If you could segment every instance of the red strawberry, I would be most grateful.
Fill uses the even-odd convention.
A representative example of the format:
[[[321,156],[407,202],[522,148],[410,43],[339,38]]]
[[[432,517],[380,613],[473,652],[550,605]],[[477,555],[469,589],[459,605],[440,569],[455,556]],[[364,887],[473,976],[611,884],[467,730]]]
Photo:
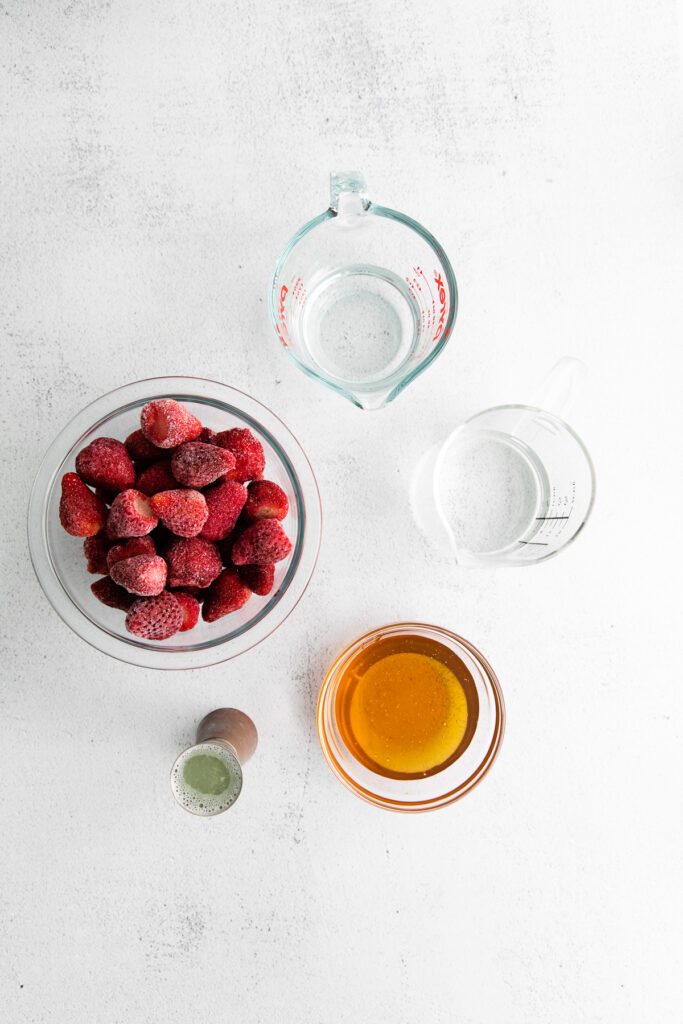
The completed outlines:
[[[96,487],[95,489],[95,493],[108,507],[112,504],[118,492],[110,490],[106,488]]]
[[[107,532],[111,539],[117,539],[143,536],[151,532],[158,525],[158,519],[152,510],[149,498],[137,489],[128,489],[117,495],[112,504],[107,521]]]
[[[164,525],[175,534],[182,537],[194,537],[200,533],[208,517],[208,509],[206,501],[202,493],[192,489],[176,489],[156,493],[150,500],[153,513],[158,516]]]
[[[107,572],[111,570],[112,566],[119,561],[138,555],[156,555],[156,550],[155,541],[151,536],[133,537],[111,547],[106,556]]]
[[[92,536],[98,533],[103,527],[107,517],[106,507],[101,498],[97,496],[87,487],[76,473],[66,473],[62,479],[62,491],[59,510],[60,522],[66,532],[73,536],[82,537]]]
[[[199,420],[195,417],[180,403],[169,398],[150,402],[144,406],[141,412],[141,428],[145,437],[154,444],[161,448],[167,449],[197,438],[203,428]]]
[[[83,545],[84,554],[87,560],[87,569],[89,573],[106,575],[108,573],[107,554],[110,544],[103,531],[99,533],[85,538]]]
[[[180,628],[180,632],[184,632],[193,628],[196,624],[198,620],[200,608],[198,600],[192,595],[186,591],[178,590],[174,594],[181,608],[183,616],[182,624]]]
[[[201,532],[202,536],[209,540],[217,541],[226,537],[234,527],[247,498],[247,491],[238,481],[223,481],[208,489],[204,494],[209,514]]]
[[[174,539],[166,548],[165,556],[168,567],[168,586],[173,587],[181,587],[196,586],[205,589],[222,571],[222,560],[214,544],[200,537]]]
[[[282,560],[290,553],[292,546],[279,522],[274,519],[262,519],[250,526],[237,540],[233,546],[231,554],[232,561],[236,565],[252,564],[261,565]]]
[[[173,475],[178,482],[188,487],[201,488],[213,482],[233,469],[236,461],[234,455],[230,452],[214,445],[195,442],[180,445],[173,454],[171,465]]]
[[[214,443],[220,447],[231,451],[236,460],[235,469],[231,471],[230,478],[242,482],[260,479],[263,473],[265,462],[264,450],[260,442],[248,428],[234,428],[216,434]]]
[[[165,586],[167,575],[167,568],[164,559],[156,555],[147,555],[143,554],[130,557],[119,561],[113,564],[110,571],[111,579],[131,593],[141,596],[155,596],[161,593]]]
[[[208,622],[212,622],[242,607],[247,601],[251,594],[249,587],[241,580],[236,570],[228,568],[213,582],[208,592],[202,607],[202,618]]]
[[[160,460],[147,467],[140,475],[135,486],[139,490],[146,495],[151,496],[161,491],[173,489],[177,486],[177,482],[171,471],[171,464],[169,460]]]
[[[275,567],[273,563],[262,565],[243,565],[239,567],[238,572],[241,579],[250,589],[253,593],[260,596],[264,596],[270,593],[273,588]]]
[[[281,521],[286,517],[289,507],[287,496],[283,489],[275,483],[267,480],[257,480],[250,483],[247,489],[248,493],[244,511],[245,517],[252,522],[265,518],[273,518]]]
[[[135,471],[130,456],[123,443],[113,438],[101,437],[94,440],[77,455],[75,465],[76,471],[85,483],[117,492],[132,487],[135,482]]]
[[[158,447],[145,437],[145,436],[140,428],[129,435],[124,442],[126,448],[132,460],[136,462],[153,462],[159,458],[160,452]]]
[[[174,593],[186,593],[196,598],[200,604],[206,595],[205,589],[192,585],[187,585],[180,588],[169,588]]]
[[[147,639],[161,640],[169,638],[180,630],[183,620],[183,613],[180,605],[174,594],[164,591],[157,596],[140,598],[132,604],[126,617],[126,627],[129,632]]]
[[[214,444],[215,442],[216,432],[209,428],[204,427],[201,432],[197,439],[200,442],[208,444]]]
[[[122,587],[117,585],[107,575],[91,585],[91,590],[94,596],[105,605],[117,609],[126,611],[129,609],[135,598]]]

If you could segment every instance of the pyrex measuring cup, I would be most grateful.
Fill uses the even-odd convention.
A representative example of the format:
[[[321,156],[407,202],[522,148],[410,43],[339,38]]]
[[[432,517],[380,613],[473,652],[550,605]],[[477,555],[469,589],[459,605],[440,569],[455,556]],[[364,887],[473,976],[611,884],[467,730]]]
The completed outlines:
[[[302,227],[285,248],[276,265],[270,287],[270,310],[275,330],[283,346],[300,368],[364,409],[378,409],[390,401],[436,357],[448,340],[457,311],[457,288],[451,265],[435,238],[413,219],[396,211],[370,203],[363,176],[357,173],[333,173],[330,177],[331,199],[329,209]]]
[[[580,361],[566,357],[557,363],[542,387],[537,406],[505,405],[478,413],[454,430],[444,441],[430,450],[419,464],[413,482],[412,507],[420,527],[444,551],[454,556],[457,563],[467,566],[517,566],[533,564],[554,555],[574,539],[587,520],[594,500],[595,480],[591,459],[581,440],[559,415],[586,369]]]

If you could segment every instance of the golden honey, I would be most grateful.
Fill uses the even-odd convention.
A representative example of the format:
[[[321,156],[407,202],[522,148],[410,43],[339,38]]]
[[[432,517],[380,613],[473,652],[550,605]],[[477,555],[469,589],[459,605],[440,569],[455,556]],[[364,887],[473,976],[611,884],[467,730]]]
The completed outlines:
[[[478,698],[473,679],[462,660],[446,646],[434,640],[416,634],[379,638],[357,653],[343,671],[336,695],[336,719],[344,742],[357,759],[369,769],[386,777],[411,779],[430,776],[444,769],[464,752],[474,733],[478,716]]]

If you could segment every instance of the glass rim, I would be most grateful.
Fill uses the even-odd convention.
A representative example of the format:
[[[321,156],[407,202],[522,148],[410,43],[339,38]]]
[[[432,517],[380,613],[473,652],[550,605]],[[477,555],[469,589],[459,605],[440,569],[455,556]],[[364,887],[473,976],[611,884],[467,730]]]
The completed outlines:
[[[504,699],[498,679],[492,667],[480,651],[466,639],[441,626],[417,622],[396,622],[370,630],[354,641],[339,654],[328,671],[322,685],[317,704],[317,731],[323,754],[334,775],[351,792],[368,803],[386,810],[405,813],[427,812],[450,805],[469,793],[486,775],[495,761],[504,736],[506,716]],[[495,710],[492,738],[488,748],[476,767],[466,779],[450,790],[435,797],[413,800],[392,799],[378,794],[357,782],[335,757],[325,723],[327,706],[334,698],[343,668],[364,644],[372,638],[387,635],[408,635],[422,631],[428,631],[448,641],[447,645],[465,652],[474,660],[489,686]]]
[[[219,738],[213,738],[194,743],[180,752],[174,761],[170,771],[169,777],[173,796],[177,805],[187,812],[197,817],[204,818],[216,817],[231,809],[240,797],[243,786],[243,768],[235,750],[229,742]],[[181,759],[190,754],[193,750],[207,746],[212,744],[223,747],[234,760],[238,768],[239,785],[235,797],[227,807],[214,811],[209,814],[204,814],[181,803],[176,792],[173,782],[174,771]]]

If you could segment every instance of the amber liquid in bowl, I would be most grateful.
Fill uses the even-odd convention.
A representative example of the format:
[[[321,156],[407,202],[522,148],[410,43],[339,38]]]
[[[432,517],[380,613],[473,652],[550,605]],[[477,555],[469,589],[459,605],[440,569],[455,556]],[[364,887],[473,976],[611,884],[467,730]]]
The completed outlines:
[[[358,653],[344,669],[336,694],[336,720],[344,743],[361,764],[384,777],[399,779],[417,779],[437,774],[461,756],[474,735],[479,712],[476,686],[463,661],[448,647],[434,640],[415,635],[379,637]]]

